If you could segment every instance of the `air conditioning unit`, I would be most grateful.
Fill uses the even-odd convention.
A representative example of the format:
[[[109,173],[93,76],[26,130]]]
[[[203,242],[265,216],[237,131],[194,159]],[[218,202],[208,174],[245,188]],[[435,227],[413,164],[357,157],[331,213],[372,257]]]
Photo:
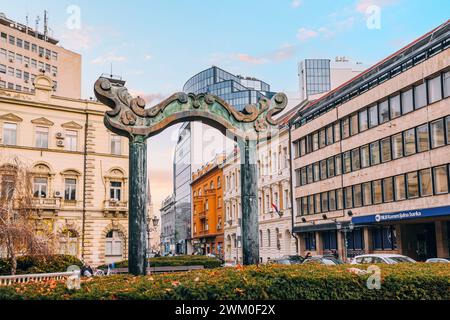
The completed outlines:
[[[62,198],[62,193],[59,191],[55,191],[54,193],[54,197],[57,198]]]
[[[56,71],[55,73],[54,71],[53,76],[56,77],[57,75]]]
[[[63,140],[59,140],[57,143],[57,146],[60,147],[64,147],[64,141]]]
[[[60,139],[64,139],[64,134],[61,132],[57,132],[56,134],[56,138]]]
[[[24,80],[25,83],[29,83],[29,80]]]
[[[43,57],[43,54],[41,53],[39,53],[39,57]]]
[[[50,60],[50,56],[48,55],[47,55],[44,57],[48,60]]]
[[[27,64],[26,62],[25,67],[28,68],[29,66],[28,62]]]
[[[14,62],[14,59],[9,59],[9,62],[12,63]]]

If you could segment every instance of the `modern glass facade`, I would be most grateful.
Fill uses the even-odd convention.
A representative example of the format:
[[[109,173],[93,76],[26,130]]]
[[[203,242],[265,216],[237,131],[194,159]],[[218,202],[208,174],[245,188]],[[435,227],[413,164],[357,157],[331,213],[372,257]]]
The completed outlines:
[[[217,67],[214,66],[195,75],[187,81],[183,88],[184,92],[197,94],[204,93],[210,93],[218,96],[239,110],[242,110],[246,105],[257,103],[260,98],[265,97],[271,98],[274,93],[270,92],[270,85],[262,81],[255,78],[238,76],[232,74]]]
[[[305,99],[309,96],[326,92],[331,90],[330,65],[330,59],[306,59],[299,63],[299,68],[300,90],[303,99]]]

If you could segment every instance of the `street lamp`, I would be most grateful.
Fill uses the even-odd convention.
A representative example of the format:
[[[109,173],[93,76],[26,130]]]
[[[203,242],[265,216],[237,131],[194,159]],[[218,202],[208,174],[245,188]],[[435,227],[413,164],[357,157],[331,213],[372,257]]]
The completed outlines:
[[[336,229],[344,234],[344,260],[346,263],[348,256],[347,258],[348,252],[348,240],[347,233],[352,232],[354,229],[354,225],[351,221],[347,226],[343,226],[343,224],[339,221],[335,221],[336,227]],[[352,216],[353,215],[351,211],[350,210],[347,214],[350,216]]]
[[[147,237],[148,241],[147,248],[147,255],[148,259],[150,257],[151,249],[150,233],[156,231],[159,223],[159,219],[157,216],[149,217],[148,215],[147,220]],[[153,228],[151,226],[152,224]]]

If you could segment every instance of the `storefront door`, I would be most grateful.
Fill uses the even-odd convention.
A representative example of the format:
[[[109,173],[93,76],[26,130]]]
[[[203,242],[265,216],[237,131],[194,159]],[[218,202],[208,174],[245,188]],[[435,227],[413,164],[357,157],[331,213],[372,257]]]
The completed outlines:
[[[418,261],[423,261],[437,256],[436,243],[436,239],[435,228],[434,223],[426,223],[422,224],[413,224],[405,225],[402,231],[402,237],[404,241],[405,239],[407,245],[403,253],[414,259]]]

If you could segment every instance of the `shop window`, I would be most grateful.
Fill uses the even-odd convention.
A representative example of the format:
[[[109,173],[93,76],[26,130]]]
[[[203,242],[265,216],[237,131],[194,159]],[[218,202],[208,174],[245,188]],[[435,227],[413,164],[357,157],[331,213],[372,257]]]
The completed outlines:
[[[384,202],[392,202],[394,199],[393,180],[393,179],[394,178],[391,177],[383,179],[383,198]]]
[[[361,147],[361,167],[364,168],[369,167],[370,165],[370,158],[369,145],[366,145]]]
[[[380,163],[380,152],[379,145],[378,141],[377,141],[370,144],[370,151],[371,165],[375,165]]]
[[[379,103],[379,123],[381,124],[386,122],[389,121],[389,105],[388,100],[382,101],[384,102]]]
[[[359,128],[361,132],[367,130],[368,128],[368,116],[367,109],[363,109],[365,110],[359,112]]]
[[[396,243],[396,232],[394,226],[385,226],[379,227],[371,228],[373,250],[394,250],[397,248]]]
[[[413,129],[409,129],[404,132],[404,150],[405,156],[408,156],[413,154],[416,153],[415,138],[415,130]]]
[[[326,231],[322,232],[323,250],[326,251],[337,250],[337,231],[333,230],[334,231]]]
[[[431,123],[431,147],[434,148],[442,146],[445,144],[444,124],[444,120],[440,119]]]
[[[316,251],[316,244],[315,233],[313,232],[309,232],[304,234],[305,248],[306,250],[311,251]]]
[[[423,107],[427,105],[426,85],[424,84],[426,83],[423,83],[419,85],[414,87],[414,94],[415,108],[418,109]]]
[[[417,152],[421,152],[429,150],[429,135],[428,124],[424,124],[424,125],[417,127],[416,131],[417,139]]]
[[[347,248],[350,250],[363,250],[364,248],[364,237],[363,230],[359,228],[355,229],[347,235]]]
[[[420,189],[420,195],[423,197],[432,195],[433,191],[432,188],[432,184],[431,169],[426,169],[419,171]]]
[[[415,198],[419,196],[418,183],[418,177],[417,172],[407,173],[407,190],[408,198]]]
[[[427,82],[428,88],[428,103],[432,103],[442,99],[441,79],[440,75],[436,77],[428,80]]]
[[[377,180],[372,182],[373,200],[373,204],[378,204],[382,203],[382,184],[381,180]]]
[[[392,137],[392,153],[393,159],[397,159],[403,157],[403,137],[402,133],[400,133],[393,136]]]
[[[448,181],[448,177],[447,166],[445,165],[433,168],[434,182],[434,189],[436,194],[442,194],[447,193],[449,192]]]
[[[405,176],[403,175],[399,175],[394,177],[395,198],[396,201],[402,200],[406,199],[406,191]]]
[[[390,108],[390,118],[393,119],[394,119],[400,116],[401,114],[400,95],[398,94],[389,98]]]
[[[363,203],[365,206],[370,205],[372,205],[372,187],[370,182],[367,182],[362,184],[362,189]]]
[[[381,162],[386,162],[391,161],[391,141],[389,137],[382,140],[381,141]]]

